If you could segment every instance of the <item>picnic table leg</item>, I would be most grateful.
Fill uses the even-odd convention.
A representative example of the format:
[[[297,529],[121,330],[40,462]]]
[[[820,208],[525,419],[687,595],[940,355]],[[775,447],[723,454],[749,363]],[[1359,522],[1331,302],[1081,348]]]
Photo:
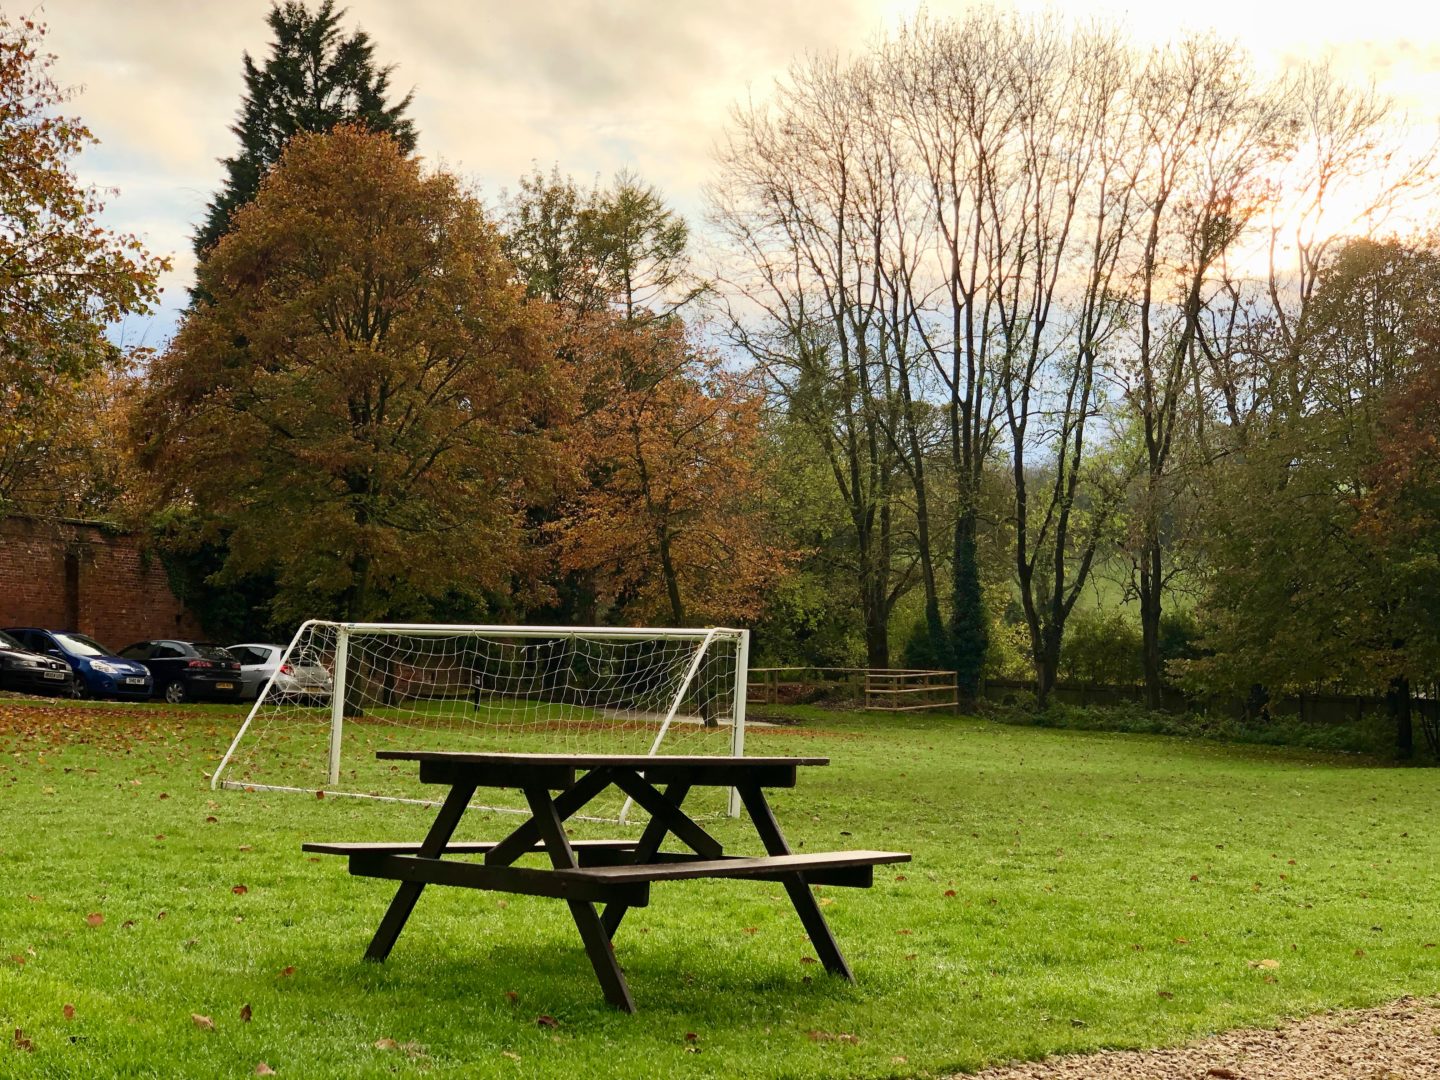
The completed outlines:
[[[661,815],[653,814],[638,842],[632,862],[638,864],[652,861],[658,852],[670,830],[667,820]],[[630,907],[626,904],[615,902],[606,905],[600,917],[608,937],[612,938]],[[677,783],[667,786],[663,796],[678,812],[691,787],[690,783]]]
[[[628,985],[615,957],[610,938],[592,901],[572,901],[567,902],[606,1000],[610,1005],[630,1013],[637,1011]],[[563,827],[563,820],[546,788],[527,788],[523,790],[547,852],[555,869],[576,869],[578,864]]]
[[[810,939],[827,971],[854,983],[854,977],[802,873],[786,874],[782,882]],[[760,787],[751,784],[739,786],[738,790],[768,855],[788,855],[791,851]]]
[[[424,883],[407,881],[401,883],[365,954],[366,959],[378,962],[386,959],[425,887]],[[420,857],[435,858],[443,852],[466,809],[477,785],[458,784],[450,790],[417,853]]]

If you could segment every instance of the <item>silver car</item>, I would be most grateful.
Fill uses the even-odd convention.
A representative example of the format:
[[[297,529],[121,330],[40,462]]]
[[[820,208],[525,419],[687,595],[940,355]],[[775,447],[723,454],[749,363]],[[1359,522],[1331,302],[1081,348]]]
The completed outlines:
[[[302,701],[321,704],[329,701],[333,690],[333,678],[317,657],[303,654],[282,665],[284,648],[277,645],[252,643],[229,646],[226,650],[241,662],[242,698],[254,700],[274,675],[274,682],[267,701]]]

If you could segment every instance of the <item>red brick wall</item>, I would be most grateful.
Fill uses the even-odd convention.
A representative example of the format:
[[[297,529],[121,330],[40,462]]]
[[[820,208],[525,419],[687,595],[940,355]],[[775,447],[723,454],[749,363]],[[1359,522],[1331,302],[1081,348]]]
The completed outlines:
[[[84,524],[43,522],[12,518],[0,520],[0,627],[21,626],[78,630],[117,650],[135,641],[160,637],[197,638],[203,636],[197,619],[174,598],[158,554],[143,555],[139,537]],[[67,584],[67,555],[71,559]]]

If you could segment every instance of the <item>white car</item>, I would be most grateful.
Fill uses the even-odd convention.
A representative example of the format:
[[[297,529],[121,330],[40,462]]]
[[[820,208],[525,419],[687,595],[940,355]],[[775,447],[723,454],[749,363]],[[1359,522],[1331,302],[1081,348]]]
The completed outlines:
[[[319,704],[328,703],[333,691],[333,680],[330,672],[318,659],[307,654],[282,665],[283,646],[251,643],[229,646],[226,650],[241,662],[242,699],[255,699],[274,675],[274,682],[267,701],[304,701]]]

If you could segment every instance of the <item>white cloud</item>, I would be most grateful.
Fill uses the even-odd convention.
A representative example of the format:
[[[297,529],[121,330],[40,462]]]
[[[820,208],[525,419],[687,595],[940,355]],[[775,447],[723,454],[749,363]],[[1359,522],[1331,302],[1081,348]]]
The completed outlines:
[[[701,187],[711,171],[710,149],[734,100],[764,90],[793,57],[807,50],[860,50],[879,30],[916,11],[919,0],[649,0],[411,0],[350,0],[346,22],[372,34],[380,63],[393,64],[396,94],[413,89],[421,153],[477,180],[491,198],[536,162],[586,179],[631,165],[690,216],[699,214]],[[183,302],[190,276],[189,235],[222,177],[217,159],[233,151],[232,124],[242,93],[241,53],[263,56],[269,37],[266,0],[198,3],[181,0],[53,0],[44,11],[61,80],[83,86],[74,106],[103,142],[81,162],[86,180],[122,189],[106,220],[145,236],[157,251],[176,255],[177,268],[167,281],[167,325]],[[1238,37],[1267,65],[1332,53],[1348,75],[1371,75],[1432,119],[1440,96],[1440,19],[1423,7],[1393,0],[1308,4],[1301,18],[1292,5],[1212,0],[1202,15],[1217,32]],[[1140,41],[1165,39],[1201,17],[1201,10],[1109,0],[1071,1],[1058,9],[1067,14],[1100,14],[1120,20]],[[930,0],[931,13],[942,15],[968,7],[962,0]]]

